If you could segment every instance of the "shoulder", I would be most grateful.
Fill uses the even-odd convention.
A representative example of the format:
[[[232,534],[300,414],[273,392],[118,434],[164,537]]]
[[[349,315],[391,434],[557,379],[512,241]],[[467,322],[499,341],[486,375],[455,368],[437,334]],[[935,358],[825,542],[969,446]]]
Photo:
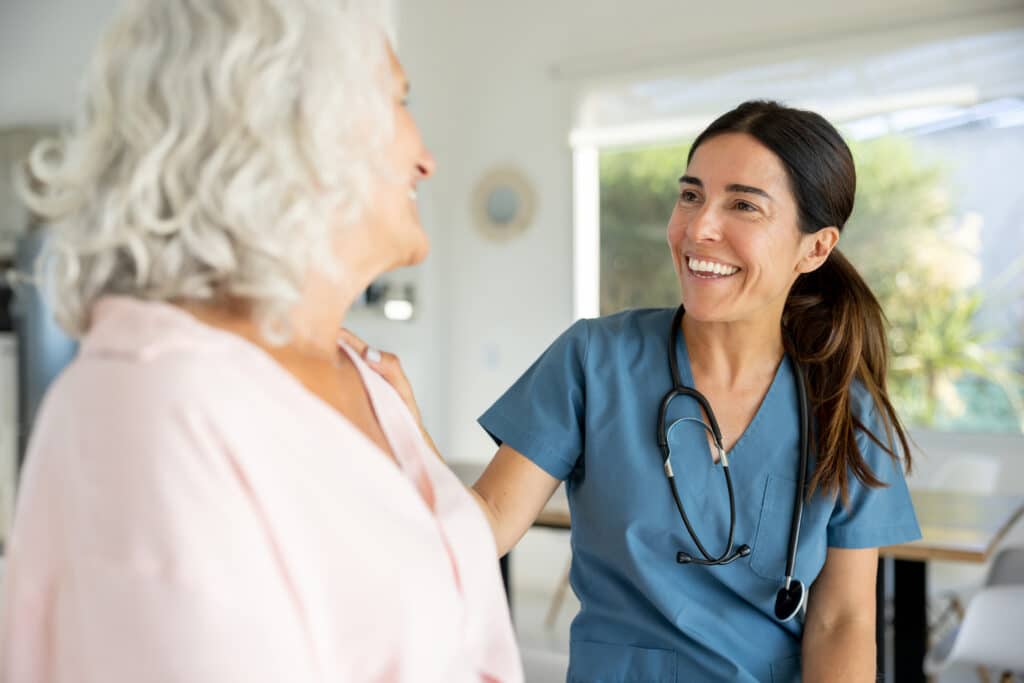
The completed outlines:
[[[667,332],[668,326],[674,313],[674,309],[658,308],[645,308],[641,309],[629,309],[616,313],[586,321],[594,333],[599,335],[632,336],[646,335],[654,332],[660,333]]]
[[[82,341],[79,354],[54,389],[55,402],[64,399],[91,409],[87,396],[101,397],[104,410],[117,406],[130,413],[140,411],[153,415],[192,405],[219,406],[233,400],[249,401],[259,396],[261,388],[281,382],[283,372],[261,349],[239,336],[201,323],[181,309],[164,303],[140,301],[124,298],[108,298],[100,301],[94,311],[94,323]]]
[[[118,552],[124,550],[117,538],[152,538],[144,544],[151,552],[163,547],[157,538],[176,539],[183,528],[194,532],[210,524],[209,511],[235,508],[248,494],[240,476],[268,447],[259,440],[289,422],[285,409],[275,412],[266,397],[281,397],[279,387],[261,380],[249,360],[226,352],[183,350],[169,351],[145,360],[86,355],[77,359],[51,389],[34,425],[26,460],[30,496],[37,501],[62,501],[46,517],[84,515],[81,522],[103,527],[102,539]]]
[[[888,441],[887,432],[888,416],[883,406],[879,405],[875,398],[860,379],[854,379],[850,386],[849,397],[850,414],[858,427],[857,432],[857,440],[872,440],[865,432],[870,432],[874,437],[883,442]]]
[[[106,491],[111,499],[147,497],[152,501],[174,502],[160,492],[190,488],[213,474],[213,480],[226,481],[233,479],[227,451],[233,435],[244,434],[246,395],[258,397],[257,386],[232,366],[232,358],[173,352],[145,362],[129,362],[87,356],[76,360],[48,393],[34,424],[27,457],[30,466],[59,476],[49,483],[80,493],[90,486]],[[59,477],[61,469],[81,473],[77,484]]]
[[[851,418],[854,420],[856,442],[865,461],[879,478],[885,480],[890,479],[892,475],[885,475],[882,471],[887,471],[904,456],[902,444],[886,410],[880,406],[865,385],[859,380],[854,380],[851,384],[849,392]]]
[[[879,411],[874,398],[860,379],[855,379],[850,383],[849,394],[850,408],[852,415],[866,425],[870,424],[877,419]]]
[[[636,344],[648,342],[653,339],[659,341],[667,339],[674,309],[656,308],[632,309],[601,317],[577,322],[584,324],[590,347],[599,353],[620,348],[624,346],[632,347]]]
[[[221,452],[233,435],[244,434],[275,417],[264,405],[267,398],[287,398],[291,389],[282,371],[256,347],[250,348],[240,340],[195,337],[179,332],[169,335],[161,342],[115,345],[83,343],[80,353],[48,391],[33,428],[32,445],[38,458],[67,462],[86,459],[91,463],[104,463],[114,473],[118,467],[134,472],[146,468],[154,478],[191,460],[198,466],[223,461]]]
[[[70,408],[89,411],[123,411],[127,414],[147,414],[151,416],[175,412],[183,406],[216,406],[226,399],[239,398],[259,387],[262,375],[248,367],[250,359],[227,349],[174,349],[149,357],[136,357],[99,354],[84,354],[72,363],[51,392],[54,403],[70,403]]]

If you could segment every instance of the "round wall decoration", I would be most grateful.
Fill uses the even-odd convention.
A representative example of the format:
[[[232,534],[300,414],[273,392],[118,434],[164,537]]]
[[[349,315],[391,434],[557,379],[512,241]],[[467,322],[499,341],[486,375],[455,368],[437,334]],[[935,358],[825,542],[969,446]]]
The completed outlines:
[[[474,190],[472,200],[472,209],[475,226],[483,236],[492,241],[507,241],[521,234],[531,223],[535,213],[536,197],[533,188],[522,171],[509,167],[492,169],[482,177]]]

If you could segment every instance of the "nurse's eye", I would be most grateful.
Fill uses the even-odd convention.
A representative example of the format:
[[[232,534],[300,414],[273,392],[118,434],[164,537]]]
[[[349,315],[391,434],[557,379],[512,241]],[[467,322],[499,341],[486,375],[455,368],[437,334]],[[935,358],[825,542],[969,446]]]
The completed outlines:
[[[694,203],[700,200],[699,195],[694,190],[685,189],[680,192],[680,201],[683,203]]]
[[[738,200],[735,204],[735,208],[741,211],[746,212],[754,212],[759,211],[759,208],[755,205],[748,202],[742,200]]]

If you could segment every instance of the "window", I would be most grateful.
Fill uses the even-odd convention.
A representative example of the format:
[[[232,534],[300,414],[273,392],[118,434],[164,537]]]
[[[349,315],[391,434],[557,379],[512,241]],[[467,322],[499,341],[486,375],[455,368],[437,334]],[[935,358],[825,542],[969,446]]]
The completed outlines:
[[[627,307],[676,305],[679,289],[665,242],[665,226],[677,192],[676,180],[683,170],[689,141],[712,119],[744,99],[766,97],[817,110],[839,126],[854,152],[859,175],[856,208],[843,233],[841,248],[870,283],[889,317],[891,354],[890,389],[902,417],[914,428],[1020,434],[1024,429],[1024,199],[1011,160],[1024,159],[1024,28],[948,38],[824,62],[808,59],[750,67],[698,79],[669,78],[601,91],[587,99],[587,117],[604,125],[578,128],[573,137],[577,163],[589,163],[596,180],[596,231],[600,240],[578,239],[577,278],[588,260],[598,259],[597,274],[588,278],[591,289],[578,297],[578,314],[607,314]],[[586,187],[587,170],[577,168],[577,207],[587,202],[578,193]],[[586,228],[577,213],[578,233]]]

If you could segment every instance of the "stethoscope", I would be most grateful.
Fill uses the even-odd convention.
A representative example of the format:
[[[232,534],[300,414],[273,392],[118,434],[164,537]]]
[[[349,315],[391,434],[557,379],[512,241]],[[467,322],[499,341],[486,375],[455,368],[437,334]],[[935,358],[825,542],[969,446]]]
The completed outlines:
[[[668,354],[673,386],[661,402],[658,424],[658,444],[662,453],[663,465],[680,517],[703,558],[696,558],[683,551],[677,552],[677,563],[709,566],[728,564],[751,553],[751,548],[744,543],[734,548],[734,534],[736,517],[734,492],[727,458],[717,420],[706,397],[694,388],[684,386],[680,378],[676,351],[685,307],[680,306],[674,316],[671,329]],[[730,518],[727,546],[720,556],[712,556],[705,548],[689,521],[677,489],[670,460],[669,433],[678,423],[688,421],[697,422],[711,435],[725,478],[729,498]],[[798,482],[791,524],[785,572],[785,582],[777,594],[774,608],[775,616],[782,622],[790,620],[802,610],[806,599],[806,589],[803,583],[793,576],[804,500],[804,494],[810,435],[806,389],[803,372],[799,364],[793,361],[796,378],[800,429],[800,452]],[[689,417],[679,418],[666,428],[667,411],[672,400],[679,396],[687,396],[697,401],[707,415],[710,426],[698,418]]]

